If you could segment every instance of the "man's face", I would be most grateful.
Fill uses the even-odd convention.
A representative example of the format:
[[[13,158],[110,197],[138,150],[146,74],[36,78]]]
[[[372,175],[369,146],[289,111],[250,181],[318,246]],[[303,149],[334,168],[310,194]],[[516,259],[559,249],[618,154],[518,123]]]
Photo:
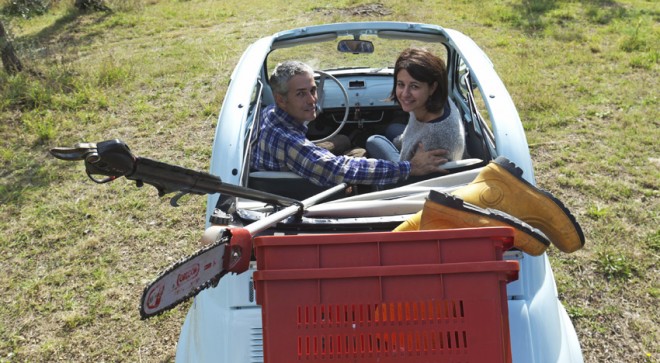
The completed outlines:
[[[288,92],[285,98],[276,93],[276,101],[278,106],[294,118],[296,122],[302,123],[306,121],[313,121],[316,117],[317,88],[312,75],[304,74],[293,76],[288,82]]]

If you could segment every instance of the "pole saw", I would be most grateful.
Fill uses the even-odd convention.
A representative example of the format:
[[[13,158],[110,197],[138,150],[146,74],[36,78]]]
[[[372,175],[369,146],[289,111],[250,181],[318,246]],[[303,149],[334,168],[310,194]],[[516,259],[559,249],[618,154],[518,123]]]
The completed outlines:
[[[59,147],[50,150],[51,155],[61,160],[74,161],[84,161],[86,173],[91,180],[100,184],[109,182],[122,177],[135,181],[138,187],[148,184],[156,188],[160,197],[174,192],[178,192],[171,200],[172,206],[177,206],[177,202],[184,194],[195,194],[199,195],[221,193],[232,196],[255,200],[282,207],[279,211],[243,227],[226,227],[212,226],[205,231],[203,239],[212,242],[189,256],[173,264],[144,288],[140,304],[140,315],[143,320],[160,314],[195,296],[204,289],[217,285],[220,279],[229,272],[239,274],[248,270],[252,252],[252,238],[257,234],[283,220],[296,214],[301,214],[307,208],[346,188],[346,184],[340,184],[303,201],[293,199],[249,188],[223,183],[218,176],[136,156],[132,153],[127,145],[120,140],[114,139],[96,143],[78,143],[73,148]]]

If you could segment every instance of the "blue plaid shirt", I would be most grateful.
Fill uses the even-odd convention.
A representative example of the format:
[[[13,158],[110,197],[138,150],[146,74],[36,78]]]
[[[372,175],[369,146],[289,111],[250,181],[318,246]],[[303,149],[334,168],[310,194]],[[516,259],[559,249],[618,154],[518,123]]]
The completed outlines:
[[[381,185],[392,184],[407,178],[410,173],[410,163],[406,161],[394,161],[334,155],[329,151],[314,144],[306,138],[307,127],[298,123],[286,112],[272,104],[263,110],[261,116],[261,123],[258,138],[253,147],[251,159],[251,170],[278,171],[292,171],[317,185],[324,186],[331,186],[344,182],[351,184],[374,184]]]

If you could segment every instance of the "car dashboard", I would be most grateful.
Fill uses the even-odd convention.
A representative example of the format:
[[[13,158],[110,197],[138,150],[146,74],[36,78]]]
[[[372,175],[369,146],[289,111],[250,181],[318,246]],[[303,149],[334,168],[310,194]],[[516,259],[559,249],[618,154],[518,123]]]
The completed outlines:
[[[349,106],[359,108],[397,107],[396,103],[389,99],[393,85],[393,70],[390,68],[363,72],[336,72],[329,71],[328,73],[334,76],[342,85],[348,94]],[[328,109],[343,109],[346,105],[343,93],[335,82],[329,80],[325,80],[323,86],[325,97],[321,106]]]
[[[374,134],[383,134],[386,127],[392,123],[406,123],[408,119],[408,114],[402,111],[399,105],[390,98],[393,86],[393,69],[389,68],[382,69],[355,69],[335,71],[331,70],[326,72],[334,77],[337,81],[327,78],[322,79],[319,84],[319,113],[317,119],[309,124],[308,138],[315,139],[327,136],[337,128],[344,118],[348,106],[348,114],[342,133],[348,135],[353,142],[355,146],[363,147],[367,137]],[[337,83],[341,84],[346,92],[346,96]],[[316,77],[318,81],[322,77]]]

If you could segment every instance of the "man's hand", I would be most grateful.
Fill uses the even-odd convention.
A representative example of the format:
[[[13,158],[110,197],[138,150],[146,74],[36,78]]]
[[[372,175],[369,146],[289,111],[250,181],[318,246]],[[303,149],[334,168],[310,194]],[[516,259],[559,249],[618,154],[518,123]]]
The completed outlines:
[[[448,161],[444,156],[447,154],[447,150],[441,149],[437,149],[426,151],[422,143],[419,143],[416,151],[410,161],[411,167],[410,176],[420,176],[436,172],[447,173],[447,171],[439,167]]]

